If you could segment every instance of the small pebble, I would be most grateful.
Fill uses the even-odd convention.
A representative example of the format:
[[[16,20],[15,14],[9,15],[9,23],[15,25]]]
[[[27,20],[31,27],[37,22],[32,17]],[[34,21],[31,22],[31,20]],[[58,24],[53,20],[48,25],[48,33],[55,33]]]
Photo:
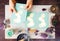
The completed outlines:
[[[30,29],[31,28],[28,28],[28,32]]]
[[[36,32],[33,34],[38,35],[38,33]]]
[[[42,11],[45,11],[46,9],[47,8],[43,8]]]
[[[39,30],[36,30],[36,32],[39,32]]]

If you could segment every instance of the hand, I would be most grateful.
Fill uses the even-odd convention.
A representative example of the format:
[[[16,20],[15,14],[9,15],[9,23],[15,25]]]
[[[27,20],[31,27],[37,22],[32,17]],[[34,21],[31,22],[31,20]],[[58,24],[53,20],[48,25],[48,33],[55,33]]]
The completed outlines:
[[[14,0],[9,0],[9,9],[11,13],[13,12],[17,12],[15,6],[16,1]]]
[[[27,10],[30,10],[32,8],[33,0],[27,0],[26,7]]]
[[[16,13],[17,12],[15,8],[13,7],[11,7],[9,8],[11,13],[14,12]]]

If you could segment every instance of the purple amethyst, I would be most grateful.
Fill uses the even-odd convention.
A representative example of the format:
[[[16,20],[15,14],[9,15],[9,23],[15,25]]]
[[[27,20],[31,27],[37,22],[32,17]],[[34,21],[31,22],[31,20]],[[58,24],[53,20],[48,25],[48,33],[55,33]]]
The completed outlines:
[[[1,30],[4,26],[3,23],[0,23],[0,28]]]
[[[45,38],[48,37],[48,34],[44,33],[41,33],[41,36]]]
[[[54,33],[53,32],[54,27],[49,27],[51,28],[47,28],[46,31],[46,32],[50,33]]]

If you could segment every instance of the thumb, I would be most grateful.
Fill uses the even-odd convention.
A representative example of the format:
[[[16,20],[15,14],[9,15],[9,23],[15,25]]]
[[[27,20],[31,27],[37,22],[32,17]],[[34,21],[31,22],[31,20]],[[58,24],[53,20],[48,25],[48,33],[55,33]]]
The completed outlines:
[[[27,9],[29,6],[29,4],[26,4],[25,8]]]

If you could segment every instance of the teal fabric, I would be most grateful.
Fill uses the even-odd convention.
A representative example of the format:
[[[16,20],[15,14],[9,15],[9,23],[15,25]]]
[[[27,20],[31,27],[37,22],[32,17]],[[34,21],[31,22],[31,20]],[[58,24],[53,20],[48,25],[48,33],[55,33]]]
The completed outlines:
[[[28,28],[32,28],[40,30],[40,31],[43,30],[45,31],[48,27],[49,25],[49,16],[48,12],[37,12],[39,13],[33,12],[28,12],[25,8],[25,4],[16,3],[16,8],[15,6],[16,10],[20,13],[19,14],[18,13],[16,17],[16,13],[14,11],[13,14],[11,16],[10,22],[11,20],[11,25],[14,26],[18,27],[22,24],[26,24],[25,27]],[[20,22],[16,23],[15,24],[14,19],[16,19],[17,18],[17,20],[20,15]],[[29,21],[28,19],[31,15],[32,13],[33,17],[32,18],[31,17],[32,21]],[[46,22],[45,23],[45,27],[44,25],[40,26],[38,25],[42,24],[42,21]],[[44,15],[45,17],[42,19],[44,20],[39,20],[39,18],[42,18],[40,17]],[[29,26],[29,25],[33,25],[29,23],[32,22],[33,20],[34,25],[33,26]],[[22,10],[22,14],[21,12]],[[19,21],[18,19],[17,21]]]
[[[27,15],[27,25],[28,29],[29,27],[35,29],[37,29],[41,31],[44,30],[44,31],[48,28],[49,24],[49,13],[47,12],[37,12],[39,13],[33,12],[29,12]],[[39,28],[39,24],[44,23],[42,21],[44,20],[46,26],[43,25],[43,28],[41,25]],[[32,26],[28,26],[28,24],[32,22],[32,21],[33,20],[34,25]],[[43,14],[45,15],[45,16],[43,20],[39,20],[39,17],[40,19]],[[29,19],[28,21],[28,17],[30,17],[32,20],[30,21]],[[31,14],[33,14],[33,16],[32,18],[29,16],[32,16]]]
[[[27,10],[25,8],[25,4],[22,4],[16,3],[16,7],[15,7],[17,11],[18,12],[20,13],[15,14],[17,13],[13,12],[10,19],[11,22],[9,23],[13,26],[20,27],[21,25],[22,24],[26,22],[26,20]],[[19,18],[20,20],[21,21],[16,23],[16,22],[13,21]],[[17,21],[19,21],[18,19]]]

